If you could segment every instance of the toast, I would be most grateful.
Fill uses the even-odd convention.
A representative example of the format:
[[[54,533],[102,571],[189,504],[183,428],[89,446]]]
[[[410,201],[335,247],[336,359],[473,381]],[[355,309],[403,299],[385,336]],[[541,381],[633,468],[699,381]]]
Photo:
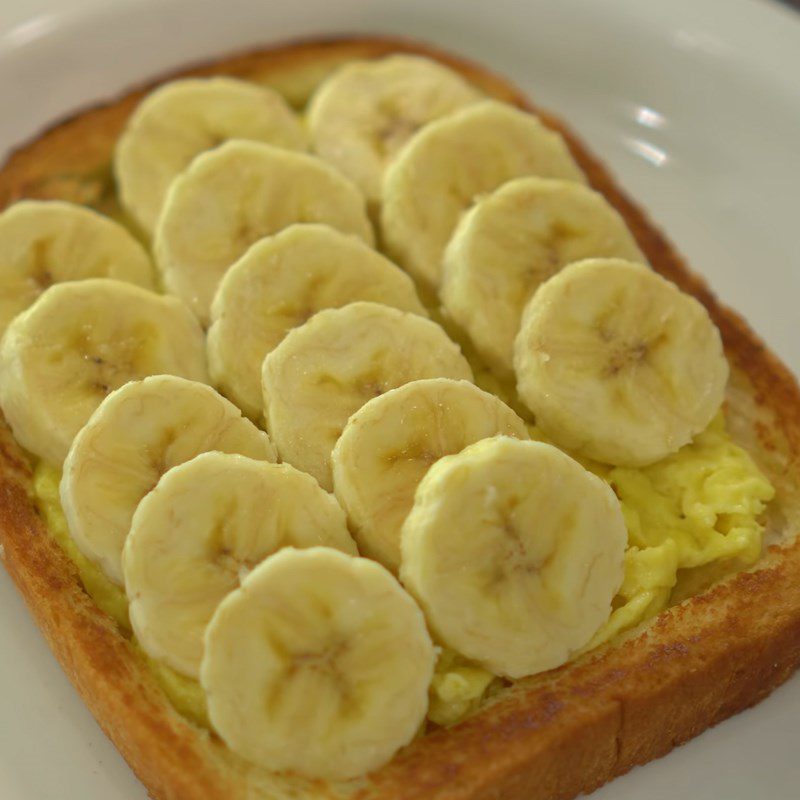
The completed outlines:
[[[100,724],[156,800],[232,800],[236,798],[383,798],[564,800],[592,790],[635,766],[660,756],[718,722],[763,699],[800,665],[800,464],[800,389],[792,375],[733,311],[721,305],[644,213],[619,189],[605,168],[558,119],[534,107],[508,82],[467,61],[404,40],[374,39],[303,42],[228,59],[182,73],[196,75],[227,74],[273,86],[301,108],[315,87],[338,63],[397,52],[417,52],[444,62],[488,94],[533,111],[566,138],[573,155],[595,188],[621,213],[653,268],[703,303],[721,332],[731,369],[726,408],[730,430],[777,488],[766,519],[768,549],[755,568],[726,578],[665,611],[640,628],[556,670],[519,681],[487,702],[480,712],[458,724],[417,739],[381,769],[348,786],[276,776],[235,757],[216,736],[179,715],[130,641],[84,592],[76,568],[48,532],[33,503],[31,466],[5,424],[0,430],[0,555],[59,661]],[[107,213],[118,213],[110,167],[111,152],[126,120],[145,91],[139,89],[110,104],[80,113],[14,152],[0,173],[0,209],[21,198],[60,198],[91,205]]]

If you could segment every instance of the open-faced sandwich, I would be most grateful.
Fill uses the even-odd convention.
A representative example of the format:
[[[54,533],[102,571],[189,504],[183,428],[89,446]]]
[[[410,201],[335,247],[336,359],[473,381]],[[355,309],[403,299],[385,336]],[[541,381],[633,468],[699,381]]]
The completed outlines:
[[[800,392],[794,380],[735,313],[722,306],[564,124],[530,105],[509,83],[466,61],[405,42],[361,39],[291,44],[194,69],[63,122],[15,152],[0,172],[0,553],[54,652],[97,719],[156,800],[490,800],[567,800],[661,754],[769,694],[800,662]]]

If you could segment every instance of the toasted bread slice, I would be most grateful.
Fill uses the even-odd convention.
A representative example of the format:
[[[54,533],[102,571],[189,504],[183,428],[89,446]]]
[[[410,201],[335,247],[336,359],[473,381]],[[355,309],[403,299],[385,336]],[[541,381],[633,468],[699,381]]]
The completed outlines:
[[[747,448],[778,490],[767,520],[769,548],[755,569],[729,577],[666,611],[640,629],[555,671],[518,682],[461,724],[418,738],[382,769],[349,786],[275,776],[234,756],[216,736],[182,718],[171,706],[151,672],[112,621],[97,608],[82,588],[75,567],[48,533],[33,504],[30,466],[5,425],[0,428],[0,540],[6,565],[61,664],[103,728],[156,800],[277,800],[290,797],[478,800],[482,798],[565,800],[663,754],[712,725],[761,700],[790,676],[800,662],[800,485],[800,389],[787,368],[777,360],[737,314],[721,305],[648,218],[617,186],[607,171],[559,120],[533,107],[511,84],[473,64],[410,42],[384,39],[357,39],[299,43],[228,59],[184,74],[228,74],[277,87],[299,108],[324,76],[343,61],[400,51],[422,53],[452,66],[489,95],[534,110],[563,135],[592,184],[620,211],[654,268],[702,301],[721,330],[732,369],[727,405],[729,426],[736,439]],[[64,198],[117,212],[110,169],[113,144],[142,93],[141,89],[107,105],[78,114],[14,153],[0,173],[0,208],[24,197]]]

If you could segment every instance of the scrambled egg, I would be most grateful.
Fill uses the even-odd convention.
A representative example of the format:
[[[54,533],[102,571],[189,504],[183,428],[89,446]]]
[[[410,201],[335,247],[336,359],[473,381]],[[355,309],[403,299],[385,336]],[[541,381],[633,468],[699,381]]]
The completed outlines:
[[[503,685],[501,680],[486,670],[472,664],[458,654],[446,648],[442,648],[438,657],[429,693],[428,719],[441,726],[453,724],[471,714],[490,693]]]
[[[83,585],[95,603],[106,613],[114,619],[121,628],[127,632],[132,631],[128,615],[128,602],[124,590],[107,579],[100,569],[82,554],[72,538],[61,506],[59,490],[61,471],[40,461],[34,472],[33,485],[36,502],[50,533],[77,567]]]
[[[612,467],[584,461],[584,465],[610,484],[619,498],[628,529],[629,545],[625,559],[625,577],[608,621],[597,633],[588,647],[594,647],[650,618],[668,606],[683,573],[719,563],[733,571],[752,565],[761,553],[763,528],[757,519],[775,491],[747,453],[729,438],[721,412],[707,429],[677,453],[649,467],[636,469]],[[122,589],[107,580],[100,570],[80,553],[70,536],[60,504],[58,488],[60,472],[40,464],[34,475],[35,496],[51,533],[78,567],[82,582],[98,606],[112,616],[123,629],[130,631],[127,599]],[[503,685],[497,677],[444,648],[440,653],[430,691],[429,720],[440,725],[451,725],[474,711],[484,699]],[[208,725],[205,697],[199,684],[152,660],[139,650],[156,674],[167,696],[179,712],[202,725]],[[541,432],[531,426],[531,437],[542,440]]]
[[[591,468],[611,485],[620,500],[628,531],[629,548],[626,553],[625,577],[609,621],[596,635],[590,646],[595,646],[656,614],[668,605],[681,571],[703,567],[714,562],[730,565],[730,572],[745,568],[756,562],[761,555],[763,527],[758,520],[767,502],[774,497],[774,489],[746,451],[731,441],[721,412],[705,430],[679,452],[645,468]]]

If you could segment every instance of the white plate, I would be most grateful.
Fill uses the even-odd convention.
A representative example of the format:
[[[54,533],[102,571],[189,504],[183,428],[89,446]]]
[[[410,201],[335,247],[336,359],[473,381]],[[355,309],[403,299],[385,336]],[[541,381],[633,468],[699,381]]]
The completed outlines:
[[[767,0],[605,0],[538,1],[370,0],[230,0],[211,3],[183,0],[1,0],[0,19],[0,152],[34,134],[40,127],[84,104],[112,96],[129,85],[181,64],[288,37],[364,31],[402,34],[425,39],[475,58],[512,77],[537,100],[565,117],[607,162],[726,301],[738,308],[796,372],[800,372],[797,304],[800,299],[800,16]],[[0,626],[5,638],[0,663],[0,796],[5,800],[145,800],[145,792],[91,718],[48,651],[4,571],[0,570]],[[598,800],[674,800],[687,795],[699,800],[791,800],[800,796],[800,758],[796,755],[800,721],[800,680],[795,679],[759,706],[723,724],[661,760],[634,771],[592,796]]]

